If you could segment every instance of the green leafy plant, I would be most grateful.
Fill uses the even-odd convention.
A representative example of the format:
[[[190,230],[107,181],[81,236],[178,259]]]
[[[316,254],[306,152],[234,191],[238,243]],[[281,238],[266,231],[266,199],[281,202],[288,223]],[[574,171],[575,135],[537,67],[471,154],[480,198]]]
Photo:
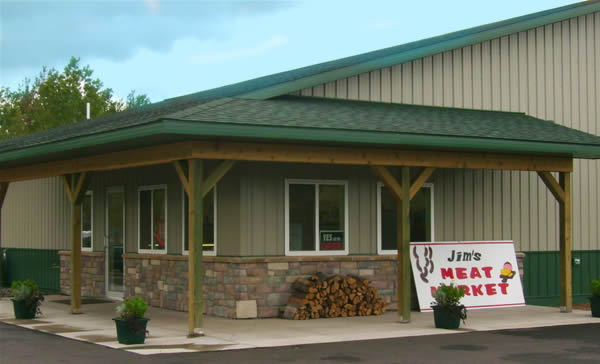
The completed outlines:
[[[116,308],[116,312],[120,319],[126,321],[129,328],[133,333],[138,334],[142,334],[147,335],[146,325],[140,322],[140,319],[143,319],[145,314],[147,310],[147,304],[140,296],[130,297],[130,298],[126,300]]]
[[[124,320],[131,320],[136,319],[143,318],[147,310],[147,304],[140,296],[136,296],[126,300],[120,305],[117,307],[116,311],[119,317]]]
[[[25,301],[26,305],[36,312],[36,314],[41,314],[40,306],[44,298],[44,297],[35,281],[31,280],[25,280],[23,281],[13,281],[11,285],[11,290],[15,301]]]
[[[591,281],[591,291],[593,296],[597,296],[600,297],[600,278],[596,279]]]
[[[464,305],[460,305],[460,300],[464,297],[465,293],[465,287],[456,287],[453,282],[449,285],[441,283],[440,287],[434,291],[433,296],[435,301],[434,303],[437,308],[438,309],[452,312],[454,314],[464,321],[467,317],[467,311]]]

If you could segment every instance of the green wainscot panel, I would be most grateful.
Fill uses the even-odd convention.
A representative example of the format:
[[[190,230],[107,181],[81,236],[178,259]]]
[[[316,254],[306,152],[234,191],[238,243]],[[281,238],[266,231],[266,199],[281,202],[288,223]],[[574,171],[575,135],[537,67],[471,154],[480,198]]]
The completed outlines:
[[[535,251],[525,251],[526,256],[524,260],[524,269],[523,286],[526,303],[533,305],[556,306],[560,306],[560,276],[559,255],[559,251],[547,251],[543,252]],[[590,294],[590,284],[591,280],[600,277],[600,250],[582,250],[572,252],[572,269],[573,303],[575,304],[588,302],[588,298]]]
[[[58,250],[26,249],[14,248],[3,248],[0,252],[2,275],[2,282],[3,286],[9,286],[12,281],[16,280],[33,279],[45,293],[55,293],[60,291],[60,262]]]

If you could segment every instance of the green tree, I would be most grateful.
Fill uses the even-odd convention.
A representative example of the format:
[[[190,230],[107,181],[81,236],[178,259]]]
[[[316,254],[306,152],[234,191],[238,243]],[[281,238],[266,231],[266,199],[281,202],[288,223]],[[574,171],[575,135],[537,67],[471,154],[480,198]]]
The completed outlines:
[[[103,87],[101,80],[92,78],[93,72],[89,66],[80,67],[79,58],[72,57],[62,72],[44,67],[34,81],[26,79],[15,92],[5,87],[0,87],[0,139],[29,134],[61,125],[77,122],[86,118],[86,103],[90,103],[90,113],[92,117],[97,117],[107,113],[121,111],[125,109],[144,105],[151,102],[146,95],[135,95],[134,90],[128,95],[126,104],[120,100],[114,99],[112,89]]]
[[[150,104],[151,103],[150,99],[147,95],[143,94],[137,95],[135,94],[135,90],[132,90],[127,96],[126,100],[125,109],[130,109]]]

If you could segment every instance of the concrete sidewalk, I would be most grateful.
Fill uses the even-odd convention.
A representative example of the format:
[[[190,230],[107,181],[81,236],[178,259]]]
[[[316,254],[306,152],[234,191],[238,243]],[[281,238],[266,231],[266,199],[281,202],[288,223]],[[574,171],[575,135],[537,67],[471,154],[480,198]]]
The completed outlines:
[[[147,315],[151,320],[149,324],[149,334],[144,345],[128,346],[117,343],[115,326],[111,318],[115,316],[115,309],[119,302],[88,304],[82,306],[83,314],[69,315],[69,305],[55,302],[69,297],[62,296],[48,296],[42,306],[43,315],[33,320],[15,320],[10,299],[6,298],[0,299],[0,321],[75,339],[146,355],[150,354],[225,350],[295,345],[442,334],[454,334],[472,331],[481,331],[589,323],[600,323],[600,319],[591,317],[590,311],[575,310],[571,313],[560,313],[558,308],[535,306],[479,310],[470,310],[466,322],[457,330],[435,329],[433,322],[433,314],[412,312],[412,323],[404,324],[398,323],[396,311],[379,316],[294,321],[279,319],[234,320],[205,316],[204,323],[205,337],[187,338],[187,313],[149,307]]]

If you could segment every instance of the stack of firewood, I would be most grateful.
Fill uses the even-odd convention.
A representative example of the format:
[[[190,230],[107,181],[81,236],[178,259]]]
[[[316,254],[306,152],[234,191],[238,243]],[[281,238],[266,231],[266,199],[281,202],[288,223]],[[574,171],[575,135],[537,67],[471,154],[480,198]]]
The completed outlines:
[[[297,279],[292,285],[292,292],[289,301],[282,314],[283,318],[301,320],[323,318],[363,316],[372,315],[380,315],[386,311],[386,303],[378,294],[375,288],[369,287],[368,279],[350,276],[342,277],[338,275],[327,277],[319,273],[307,279]]]

